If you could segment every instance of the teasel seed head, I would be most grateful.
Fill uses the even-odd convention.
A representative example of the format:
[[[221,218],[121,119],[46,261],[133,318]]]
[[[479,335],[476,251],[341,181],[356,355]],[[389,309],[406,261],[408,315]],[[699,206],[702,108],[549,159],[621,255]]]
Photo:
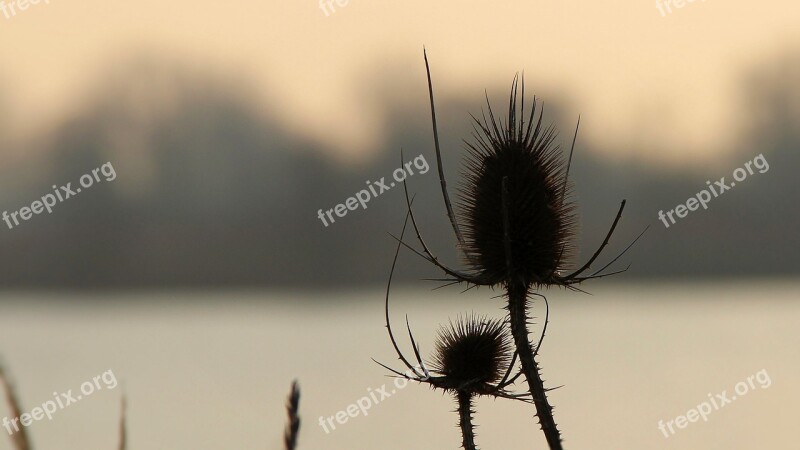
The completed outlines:
[[[434,371],[440,375],[436,383],[440,387],[450,390],[464,391],[477,394],[483,394],[495,391],[490,385],[499,381],[503,376],[511,360],[511,345],[504,321],[472,316],[460,317],[455,323],[450,322],[449,326],[440,328],[436,343],[434,358]]]
[[[565,264],[574,251],[573,240],[577,223],[573,204],[568,201],[570,191],[566,183],[566,165],[559,146],[554,144],[556,133],[554,126],[542,127],[542,111],[536,121],[536,100],[534,99],[529,118],[525,118],[524,97],[518,107],[517,98],[518,81],[515,77],[511,90],[507,120],[497,122],[489,104],[489,119],[477,120],[472,142],[466,142],[468,154],[465,170],[465,184],[461,190],[461,214],[465,229],[465,252],[467,261],[487,284],[521,282],[528,286],[546,284]]]

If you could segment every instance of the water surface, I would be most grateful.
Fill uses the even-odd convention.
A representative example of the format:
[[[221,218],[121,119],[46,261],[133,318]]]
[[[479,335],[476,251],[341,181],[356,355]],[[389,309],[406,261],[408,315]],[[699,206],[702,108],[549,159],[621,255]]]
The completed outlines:
[[[129,449],[281,449],[285,397],[294,378],[302,384],[300,449],[456,449],[460,444],[452,399],[413,383],[400,390],[371,357],[399,368],[383,327],[381,290],[331,293],[241,292],[202,292],[71,295],[3,294],[0,300],[0,351],[27,411],[53,397],[53,392],[79,391],[82,382],[111,369],[120,385],[99,391],[28,427],[37,449],[114,449],[116,444],[120,396],[127,395]],[[547,386],[565,385],[550,394],[567,449],[797,449],[795,404],[800,398],[800,308],[798,283],[762,283],[618,285],[600,282],[592,286],[592,296],[561,291],[550,291],[551,321],[540,358]],[[457,290],[403,289],[393,292],[392,317],[401,337],[403,317],[407,313],[424,355],[429,355],[437,326],[464,311],[500,315],[502,299],[489,299],[497,293],[485,289],[460,296]],[[485,449],[545,449],[544,439],[532,420],[533,406],[485,399],[478,402],[478,444]],[[748,393],[666,438],[657,427],[725,390],[731,398],[738,383],[759,372],[769,374],[768,388],[755,381]],[[360,399],[380,391],[390,394],[366,411],[325,432],[318,418],[332,417]],[[9,439],[0,437],[0,449],[11,449]],[[541,303],[534,304],[537,318],[542,315]],[[2,401],[0,418],[10,414]],[[400,339],[411,357],[407,339]]]

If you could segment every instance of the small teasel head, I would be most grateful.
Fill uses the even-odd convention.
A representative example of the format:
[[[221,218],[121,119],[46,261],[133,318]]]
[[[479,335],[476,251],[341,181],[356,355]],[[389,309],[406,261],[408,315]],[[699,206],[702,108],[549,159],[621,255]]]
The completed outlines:
[[[450,321],[449,326],[440,328],[431,364],[423,362],[419,345],[413,335],[410,323],[406,316],[406,325],[416,364],[412,366],[412,360],[404,355],[395,337],[389,314],[389,301],[393,275],[402,241],[412,213],[409,209],[399,238],[387,284],[385,300],[385,324],[391,343],[398,358],[408,371],[401,372],[375,360],[375,362],[399,377],[427,384],[433,388],[442,389],[468,399],[475,395],[483,395],[506,398],[527,402],[531,402],[530,393],[512,393],[508,389],[522,373],[510,377],[516,362],[517,353],[513,352],[505,320],[492,320],[474,315],[462,316],[454,322]]]
[[[472,417],[475,413],[473,399],[480,395],[491,395],[519,399],[524,401],[524,397],[519,397],[504,390],[508,383],[509,368],[513,363],[510,341],[504,322],[500,320],[490,320],[484,317],[476,317],[474,314],[468,317],[460,317],[454,324],[451,320],[449,326],[440,328],[436,343],[433,365],[438,376],[430,378],[431,385],[453,393],[458,406],[459,424],[462,434],[462,447],[466,450],[473,450],[477,448],[475,444],[475,428]]]
[[[497,391],[496,384],[503,379],[512,358],[511,344],[504,321],[490,319],[473,315],[462,317],[439,330],[433,358],[433,371],[438,375],[431,380],[434,385],[448,390],[463,391],[478,394],[491,394]]]
[[[489,104],[488,119],[484,113],[482,121],[476,118],[473,140],[466,142],[469,152],[465,168],[465,183],[461,190],[461,214],[465,227],[465,251],[468,262],[487,284],[521,282],[529,286],[549,283],[572,254],[576,223],[573,204],[568,201],[567,166],[558,145],[554,144],[556,133],[554,126],[542,127],[542,110],[536,119],[537,107],[535,98],[526,122],[523,85],[521,103],[517,101],[518,82],[516,77],[512,85],[506,122],[496,119]]]

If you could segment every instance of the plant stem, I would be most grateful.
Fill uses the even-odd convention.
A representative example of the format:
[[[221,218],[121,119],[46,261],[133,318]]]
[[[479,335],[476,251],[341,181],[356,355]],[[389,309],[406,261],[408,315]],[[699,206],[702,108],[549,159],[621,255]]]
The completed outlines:
[[[459,423],[462,435],[462,445],[465,450],[476,450],[475,441],[474,427],[472,423],[473,406],[472,402],[473,398],[472,394],[463,390],[459,390],[456,395],[458,403]]]
[[[285,450],[295,450],[297,443],[300,424],[300,418],[298,413],[299,409],[299,403],[300,393],[297,381],[295,380],[292,384],[291,391],[286,404],[288,420],[284,436]]]
[[[22,408],[21,407],[15,391],[5,373],[2,366],[0,366],[0,384],[4,388],[9,410],[11,417],[20,417]],[[31,450],[32,446],[29,439],[24,426],[12,434],[11,440],[15,450]]]
[[[511,330],[524,374],[528,382],[530,392],[536,408],[541,428],[544,433],[550,449],[555,450],[563,450],[560,433],[554,420],[552,412],[553,408],[549,403],[538,366],[535,360],[529,338],[527,310],[527,301],[528,287],[521,283],[508,283],[507,288]]]

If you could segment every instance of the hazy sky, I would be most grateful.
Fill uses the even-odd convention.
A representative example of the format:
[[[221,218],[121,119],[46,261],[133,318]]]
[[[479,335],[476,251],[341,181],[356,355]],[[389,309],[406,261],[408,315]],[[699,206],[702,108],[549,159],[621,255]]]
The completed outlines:
[[[110,68],[134,55],[151,54],[233,78],[272,116],[278,117],[287,127],[314,140],[325,141],[344,156],[376,150],[384,125],[386,99],[427,112],[422,46],[429,48],[438,99],[456,96],[481,99],[484,87],[497,94],[496,86],[507,86],[515,72],[524,70],[530,91],[568,101],[568,115],[583,114],[582,137],[608,151],[635,146],[641,157],[682,164],[695,159],[710,160],[731,147],[735,134],[724,132],[739,127],[743,119],[739,110],[742,72],[771,61],[789,49],[800,48],[800,5],[789,1],[697,0],[662,16],[654,1],[481,2],[466,0],[372,2],[353,0],[326,16],[316,0],[215,2],[196,0],[118,2],[106,0],[48,0],[7,18],[0,12],[0,96],[5,131],[22,139],[54,124],[83,103]]]

